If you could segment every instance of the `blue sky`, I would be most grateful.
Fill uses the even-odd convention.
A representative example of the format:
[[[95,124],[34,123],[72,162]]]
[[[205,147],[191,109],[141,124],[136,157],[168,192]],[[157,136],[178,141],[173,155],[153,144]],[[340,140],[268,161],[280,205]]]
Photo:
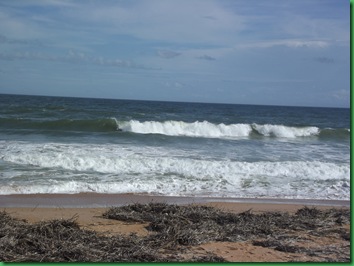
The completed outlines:
[[[350,89],[350,11],[349,0],[131,0],[89,0],[85,1],[55,0],[0,0],[0,93],[128,99],[275,105],[349,107]]]

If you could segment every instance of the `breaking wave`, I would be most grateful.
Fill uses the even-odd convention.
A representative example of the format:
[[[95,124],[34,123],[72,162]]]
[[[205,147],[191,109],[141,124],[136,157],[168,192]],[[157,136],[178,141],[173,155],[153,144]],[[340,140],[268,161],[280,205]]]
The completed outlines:
[[[267,124],[263,125],[255,124],[233,124],[227,125],[222,123],[220,124],[214,124],[207,121],[190,123],[179,121],[163,121],[165,122],[149,121],[142,122],[135,120],[129,120],[131,121],[118,122],[118,128],[123,131],[141,134],[159,134],[171,136],[203,137],[206,138],[229,138],[229,139],[253,136],[257,136],[284,138],[291,138],[315,136],[336,136],[339,134],[344,137],[349,136],[350,132],[344,129],[329,129],[321,130],[320,128],[312,126],[304,127],[292,127],[288,126]]]
[[[283,125],[263,124],[263,125],[254,123],[250,124],[245,123],[229,124],[228,125],[223,123],[217,124],[206,121],[199,122],[199,121],[189,123],[181,121],[140,121],[136,120],[124,121],[119,121],[115,118],[89,119],[71,119],[49,120],[40,120],[12,118],[0,118],[0,128],[8,130],[25,130],[37,132],[44,131],[73,132],[116,132],[120,131],[139,134],[158,134],[170,136],[179,136],[205,138],[235,139],[240,138],[255,137],[259,136],[263,137],[292,138],[316,136],[327,138],[349,138],[350,134],[350,129],[337,129],[327,128],[323,129],[313,126],[296,127]]]

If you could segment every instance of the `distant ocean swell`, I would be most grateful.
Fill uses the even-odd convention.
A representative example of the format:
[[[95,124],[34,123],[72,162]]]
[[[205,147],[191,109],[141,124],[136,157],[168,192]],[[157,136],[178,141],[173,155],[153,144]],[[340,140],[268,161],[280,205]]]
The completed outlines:
[[[108,118],[104,119],[91,119],[83,120],[65,119],[43,120],[39,118],[35,120],[33,119],[6,118],[5,118],[0,118],[0,124],[2,128],[7,129],[35,130],[62,131],[81,131],[96,132],[117,131],[117,124],[115,119]]]
[[[179,136],[209,138],[224,138],[228,139],[257,136],[268,137],[291,138],[316,136],[326,138],[350,138],[350,130],[345,128],[339,129],[326,128],[322,129],[314,126],[304,126],[304,127],[267,124],[262,125],[254,123],[250,124],[244,123],[231,124],[227,125],[222,123],[218,124],[211,123],[207,121],[200,122],[198,121],[190,123],[179,121],[145,121],[141,122],[137,120],[119,121],[115,118],[91,119],[74,120],[70,119],[53,120],[6,118],[0,118],[0,124],[2,129],[9,130],[16,130],[16,129],[37,131],[69,131],[92,132],[109,132],[120,131],[141,134],[158,134],[172,136]]]

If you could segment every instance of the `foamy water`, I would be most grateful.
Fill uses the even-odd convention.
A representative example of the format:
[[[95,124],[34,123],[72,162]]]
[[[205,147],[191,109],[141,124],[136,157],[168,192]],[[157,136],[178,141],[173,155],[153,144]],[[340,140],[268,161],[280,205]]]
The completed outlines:
[[[261,161],[254,162],[232,161],[227,159],[215,160],[199,158],[195,160],[196,155],[178,150],[133,147],[118,145],[59,144],[55,143],[37,144],[9,142],[0,144],[0,158],[5,162],[17,165],[18,170],[11,175],[2,177],[10,180],[16,176],[27,175],[27,181],[34,180],[35,185],[22,185],[19,180],[17,186],[1,186],[2,194],[27,193],[74,193],[85,192],[110,193],[153,193],[161,190],[163,195],[184,196],[205,196],[209,195],[235,197],[248,197],[248,195],[272,197],[287,197],[291,195],[296,198],[309,197],[335,199],[344,199],[349,197],[350,190],[349,183],[350,168],[348,164],[343,164],[315,161],[283,161],[279,162]],[[48,176],[39,182],[38,178],[40,173]],[[25,167],[22,171],[21,166]]]
[[[214,124],[207,121],[188,123],[181,121],[163,121],[165,122],[149,121],[142,122],[134,120],[123,122],[118,122],[117,120],[118,129],[129,132],[144,134],[159,134],[173,136],[203,137],[206,138],[230,138],[249,137],[253,133],[268,137],[270,136],[282,138],[291,138],[313,136],[319,135],[320,129],[316,127],[290,127],[282,125],[274,125],[268,124],[264,125],[252,124],[234,124],[226,125],[222,123],[220,124]]]

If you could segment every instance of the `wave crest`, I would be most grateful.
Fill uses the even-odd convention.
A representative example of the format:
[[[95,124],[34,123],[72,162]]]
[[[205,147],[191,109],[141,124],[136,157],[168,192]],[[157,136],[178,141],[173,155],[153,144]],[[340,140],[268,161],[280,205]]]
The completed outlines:
[[[141,122],[134,120],[130,120],[132,121],[124,122],[118,127],[123,131],[125,131],[143,134],[160,134],[172,136],[204,137],[213,138],[221,138],[244,137],[249,136],[252,130],[251,126],[248,124],[234,124],[230,125],[220,124],[213,124],[207,121],[200,122],[188,123],[180,121],[167,121],[163,122],[151,121]]]
[[[280,125],[274,125],[268,124],[264,125],[252,124],[252,127],[255,131],[264,136],[272,136],[284,138],[289,138],[304,137],[317,135],[320,133],[320,129],[316,127],[291,127]]]
[[[6,118],[0,118],[0,129],[13,130],[46,131],[75,132],[115,132],[120,131],[141,134],[158,134],[170,136],[179,136],[205,138],[233,139],[242,138],[257,137],[294,138],[316,136],[323,138],[328,138],[347,139],[350,135],[350,130],[342,128],[340,129],[327,128],[321,129],[315,126],[295,127],[282,125],[266,124],[263,125],[254,123],[252,124],[240,123],[227,125],[223,123],[217,124],[206,121],[187,122],[179,121],[146,121],[142,122],[137,120],[123,121],[118,121],[115,117],[109,118],[85,119],[32,120],[32,119]]]
[[[290,127],[282,125],[274,125],[268,124],[264,125],[252,124],[234,124],[226,125],[222,123],[220,124],[214,124],[207,121],[200,122],[198,121],[190,123],[179,121],[163,121],[165,122],[149,121],[142,122],[135,120],[129,120],[131,121],[117,122],[120,130],[127,132],[131,132],[141,134],[159,134],[171,136],[205,137],[206,138],[233,138],[248,137],[254,134],[261,135],[267,137],[291,138],[312,136],[319,135],[320,131],[319,127]]]

